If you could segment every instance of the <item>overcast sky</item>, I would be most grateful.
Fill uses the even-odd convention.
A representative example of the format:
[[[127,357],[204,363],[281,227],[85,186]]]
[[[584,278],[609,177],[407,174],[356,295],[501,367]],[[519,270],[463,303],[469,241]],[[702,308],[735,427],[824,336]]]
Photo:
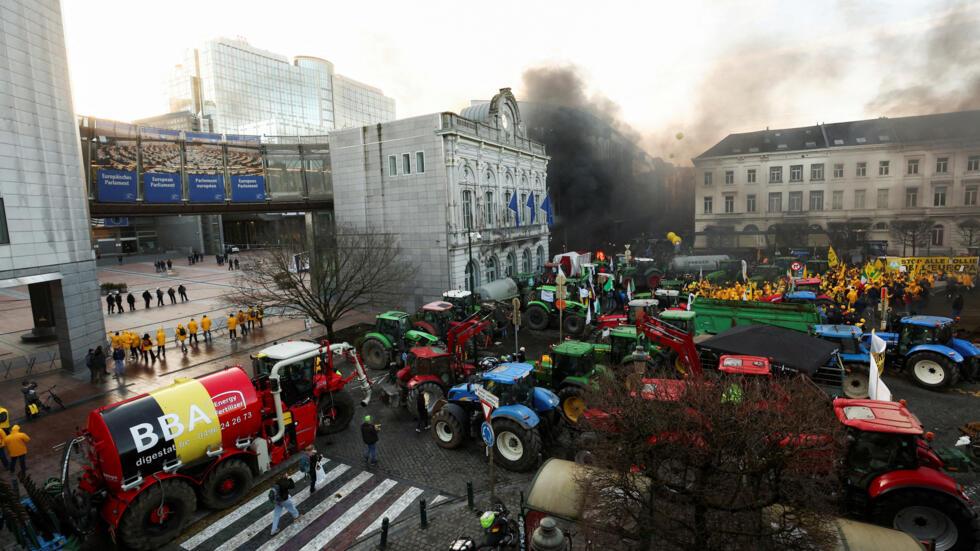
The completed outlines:
[[[946,91],[956,89],[977,72],[980,2],[880,1],[636,1],[417,1],[169,0],[62,0],[76,112],[123,120],[164,113],[168,105],[161,89],[169,68],[180,60],[182,50],[212,36],[242,36],[255,46],[291,56],[303,53],[331,60],[337,72],[378,87],[395,99],[398,117],[462,108],[471,99],[490,97],[499,87],[512,86],[520,99],[524,69],[548,65],[575,65],[592,94],[604,95],[620,107],[622,119],[646,136],[689,134],[703,141],[716,141],[729,132],[853,119],[918,109],[881,100],[883,93],[935,85]],[[951,20],[966,26],[968,66],[947,75],[933,72],[936,37]],[[666,147],[654,136],[647,140],[648,149]]]

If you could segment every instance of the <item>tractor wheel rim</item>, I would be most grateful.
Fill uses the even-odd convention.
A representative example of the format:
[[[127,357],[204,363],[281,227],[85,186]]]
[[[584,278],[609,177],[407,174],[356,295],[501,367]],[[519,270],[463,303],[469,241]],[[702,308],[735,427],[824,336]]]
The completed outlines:
[[[914,367],[914,372],[917,379],[925,383],[933,385],[941,384],[945,379],[945,373],[941,366],[936,362],[931,360],[919,360]]]
[[[497,449],[503,457],[509,461],[518,461],[523,458],[524,454],[523,445],[521,439],[516,435],[509,431],[504,431],[497,435]]]
[[[221,481],[218,489],[220,494],[227,495],[233,492],[236,488],[236,484],[233,478],[229,477]]]
[[[573,422],[577,422],[585,408],[585,402],[580,396],[571,396],[566,399],[562,405],[562,409],[569,421]]]
[[[935,550],[944,551],[950,549],[956,544],[958,537],[958,530],[954,522],[943,512],[935,508],[924,506],[909,506],[896,513],[893,524],[895,529],[908,533],[920,541],[935,541]]]
[[[850,398],[864,398],[868,397],[869,387],[867,375],[859,372],[853,372],[846,375],[843,384],[843,390],[846,396]]]
[[[453,438],[453,431],[449,425],[449,424],[444,421],[440,421],[435,424],[435,429],[436,435],[439,440],[443,442],[450,442]]]

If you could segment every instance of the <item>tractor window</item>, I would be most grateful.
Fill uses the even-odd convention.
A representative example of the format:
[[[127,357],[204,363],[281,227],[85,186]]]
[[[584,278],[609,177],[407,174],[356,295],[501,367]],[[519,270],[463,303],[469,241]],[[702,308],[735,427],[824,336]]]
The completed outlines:
[[[931,344],[935,342],[934,328],[915,325],[905,325],[902,327],[901,342],[905,351],[915,346],[923,344]]]
[[[840,340],[840,353],[851,354],[860,353],[861,351],[859,347],[860,341],[856,338],[848,338],[846,337]]]
[[[566,376],[578,376],[583,375],[591,371],[594,366],[594,358],[590,355],[578,357],[564,355],[560,355],[555,358],[555,370]]]
[[[264,356],[260,357],[252,357],[253,374],[253,378],[257,378],[268,377],[272,367],[276,362],[276,360],[271,360],[267,357]]]
[[[904,435],[870,432],[865,432],[853,430],[849,434],[850,445],[847,457],[849,471],[862,479],[862,486],[866,483],[868,475],[875,475],[881,472],[902,469],[912,469],[916,467],[915,444],[914,439]]]
[[[935,332],[935,338],[933,342],[937,344],[946,344],[950,342],[953,337],[952,330],[952,324],[950,324],[937,328]]]
[[[501,406],[517,404],[530,404],[531,400],[532,387],[529,377],[525,377],[512,383],[502,383],[488,380],[483,383],[484,387],[498,397]]]
[[[312,397],[313,393],[313,381],[314,365],[316,358],[309,358],[286,366],[280,370],[281,375],[280,384],[282,391],[282,399],[288,405],[292,405]]]
[[[397,320],[383,319],[378,319],[378,330],[383,334],[395,337],[397,339],[404,335],[408,328],[406,318],[402,318]]]

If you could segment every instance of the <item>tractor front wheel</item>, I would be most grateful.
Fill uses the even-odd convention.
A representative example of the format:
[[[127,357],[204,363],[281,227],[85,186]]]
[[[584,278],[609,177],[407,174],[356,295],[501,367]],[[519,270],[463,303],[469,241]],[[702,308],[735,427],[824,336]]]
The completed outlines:
[[[932,352],[919,352],[909,357],[906,361],[906,365],[914,383],[924,388],[935,390],[951,385],[955,377],[955,369],[947,358]]]
[[[861,364],[844,364],[845,374],[842,385],[842,389],[846,397],[853,399],[860,399],[869,397],[869,366]]]
[[[535,466],[542,447],[542,441],[538,429],[525,429],[515,422],[509,419],[498,419],[493,422],[495,437],[495,443],[494,447],[495,461],[503,467],[509,470],[519,472],[529,470]]]
[[[432,417],[432,433],[438,446],[445,449],[455,449],[461,446],[465,438],[465,428],[459,420],[444,406]]]
[[[936,551],[960,551],[973,550],[980,539],[980,527],[975,516],[961,504],[950,496],[927,490],[908,490],[886,495],[873,504],[872,519],[876,523],[908,533],[917,540],[934,542]]]
[[[390,352],[388,347],[382,342],[375,338],[369,338],[364,341],[361,350],[361,355],[367,368],[375,370],[386,370],[390,362]]]
[[[151,486],[143,491],[126,507],[119,525],[118,534],[122,544],[129,549],[141,550],[160,549],[181,534],[190,521],[196,506],[196,499],[194,491],[188,483],[175,479],[167,479]]]
[[[317,434],[331,434],[339,432],[347,428],[354,415],[355,407],[353,399],[347,391],[341,390],[321,397],[318,406],[318,425]]]
[[[538,305],[535,304],[528,307],[524,315],[525,320],[528,328],[539,331],[547,329],[550,321],[550,315],[546,309]]]
[[[582,388],[575,386],[566,386],[559,391],[558,395],[560,402],[559,408],[564,419],[570,426],[574,426],[578,424],[586,408],[586,403],[584,397],[584,392]]]
[[[585,318],[578,315],[570,314],[565,314],[563,321],[563,328],[566,334],[574,336],[580,336],[584,331],[586,326],[585,322]]]
[[[445,393],[442,387],[436,383],[431,381],[418,384],[408,392],[407,399],[407,406],[414,419],[418,419],[419,415],[417,405],[418,395],[421,393],[424,398],[427,411],[431,414],[432,409],[436,402],[444,397]]]
[[[219,464],[205,479],[200,491],[202,504],[206,507],[218,510],[226,508],[234,504],[251,489],[253,477],[251,469],[245,462],[239,459],[228,459]]]

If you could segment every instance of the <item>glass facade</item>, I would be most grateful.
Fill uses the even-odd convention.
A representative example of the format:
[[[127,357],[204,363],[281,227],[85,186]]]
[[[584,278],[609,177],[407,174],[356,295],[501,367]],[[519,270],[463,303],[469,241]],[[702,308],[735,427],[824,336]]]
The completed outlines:
[[[380,122],[395,120],[395,104],[394,99],[384,96],[381,90],[339,75],[334,76],[334,87],[335,127],[339,129],[359,127]]]

